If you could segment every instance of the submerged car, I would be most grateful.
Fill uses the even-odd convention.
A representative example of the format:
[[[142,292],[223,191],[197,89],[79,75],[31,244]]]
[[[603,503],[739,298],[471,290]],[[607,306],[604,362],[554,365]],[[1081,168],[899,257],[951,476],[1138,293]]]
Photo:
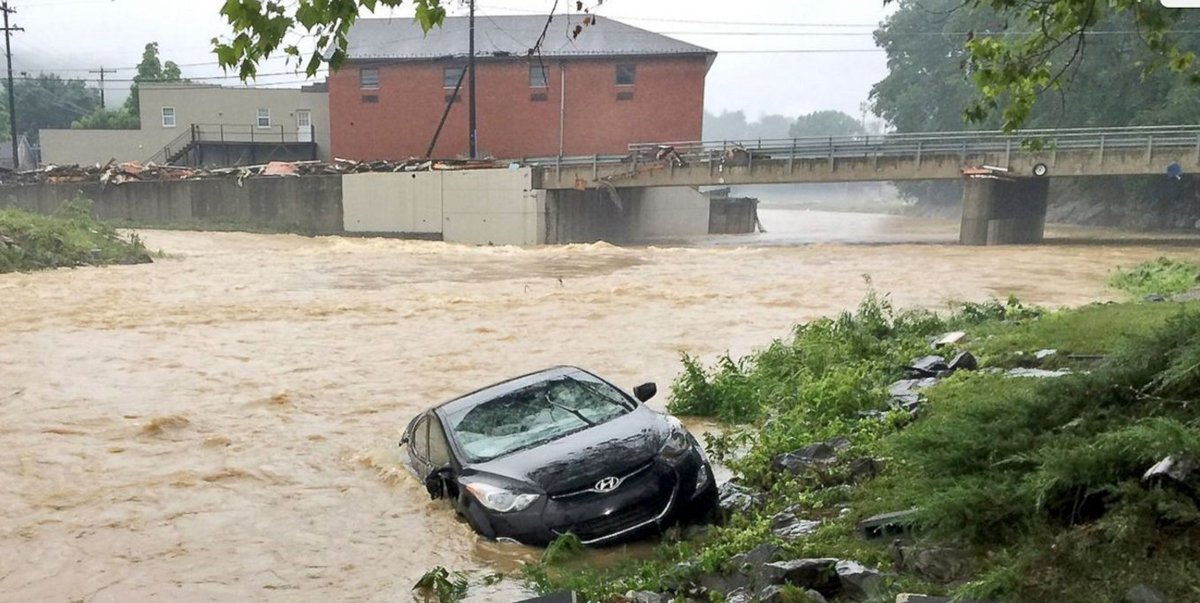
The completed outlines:
[[[487,538],[541,546],[570,531],[588,545],[602,545],[641,536],[676,523],[707,520],[716,506],[717,490],[711,467],[700,445],[677,419],[644,406],[658,391],[652,382],[636,387],[632,396],[596,375],[575,367],[556,367],[502,382],[459,397],[421,414],[410,423],[399,445],[408,447],[409,465],[434,499],[447,498],[474,529]]]

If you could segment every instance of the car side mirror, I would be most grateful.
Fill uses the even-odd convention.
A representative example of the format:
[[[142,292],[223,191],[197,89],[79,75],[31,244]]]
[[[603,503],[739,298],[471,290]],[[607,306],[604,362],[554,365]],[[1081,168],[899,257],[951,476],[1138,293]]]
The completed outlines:
[[[657,392],[657,385],[653,382],[646,382],[634,388],[633,392],[636,398],[641,402],[645,402],[653,398]]]
[[[424,480],[426,489],[432,499],[446,498],[447,488],[446,481],[452,476],[452,469],[448,466],[444,466],[429,473]]]

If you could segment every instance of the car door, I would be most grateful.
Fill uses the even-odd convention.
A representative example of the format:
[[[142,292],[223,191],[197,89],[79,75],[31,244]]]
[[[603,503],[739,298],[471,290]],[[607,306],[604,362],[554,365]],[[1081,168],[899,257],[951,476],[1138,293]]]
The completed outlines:
[[[407,437],[409,461],[412,468],[419,479],[424,480],[432,470],[429,454],[429,432],[430,418],[429,414],[424,414],[413,421],[409,428]]]

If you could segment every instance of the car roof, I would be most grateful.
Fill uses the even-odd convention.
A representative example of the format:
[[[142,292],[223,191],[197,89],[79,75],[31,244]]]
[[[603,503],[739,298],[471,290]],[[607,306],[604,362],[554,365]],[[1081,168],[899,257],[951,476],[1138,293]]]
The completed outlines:
[[[532,385],[558,377],[581,373],[592,375],[589,371],[573,366],[561,365],[537,371],[516,377],[487,386],[448,401],[434,407],[434,411],[443,416],[450,415],[463,409],[473,407],[485,401],[497,398]]]

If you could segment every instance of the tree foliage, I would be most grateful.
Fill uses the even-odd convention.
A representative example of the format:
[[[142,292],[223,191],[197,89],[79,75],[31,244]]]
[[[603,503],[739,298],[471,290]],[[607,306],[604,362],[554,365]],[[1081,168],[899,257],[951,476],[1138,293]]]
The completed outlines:
[[[177,64],[172,61],[162,62],[159,57],[159,47],[157,42],[150,42],[145,46],[142,58],[137,67],[137,73],[134,77],[134,82],[131,86],[131,93],[125,104],[125,109],[135,116],[140,114],[139,86],[143,83],[150,82],[178,82],[183,81],[181,70]]]
[[[151,42],[146,44],[130,89],[130,94],[122,106],[112,109],[97,108],[89,114],[83,116],[71,124],[71,128],[90,129],[136,129],[140,127],[140,85],[149,82],[185,82],[180,68],[174,61],[161,61],[158,42]]]
[[[1046,97],[1068,95],[1078,84],[1078,73],[1117,58],[1117,68],[1133,68],[1139,77],[1153,78],[1162,71],[1171,71],[1193,85],[1200,82],[1195,63],[1196,44],[1184,22],[1194,20],[1187,11],[1163,8],[1158,2],[1134,0],[970,0],[944,1],[884,0],[900,8],[876,38],[889,51],[889,64],[896,60],[916,65],[920,55],[939,66],[930,70],[926,94],[940,93],[943,81],[960,81],[965,77],[972,87],[966,98],[958,98],[963,117],[973,124],[998,125],[1010,131],[1030,124]],[[892,34],[922,25],[911,18],[924,9],[927,24],[940,25],[941,37],[931,35],[928,46],[919,39],[903,41]],[[946,72],[947,58],[957,63],[957,73]],[[933,53],[931,47],[941,46],[941,53]],[[1125,53],[1112,52],[1119,46]]]
[[[794,138],[803,137],[822,137],[864,135],[868,132],[861,121],[844,112],[833,110],[822,110],[813,112],[799,117],[794,121],[789,129],[789,135]]]
[[[29,76],[14,82],[14,94],[17,111],[17,133],[27,136],[31,142],[37,142],[39,129],[70,127],[73,121],[92,112],[99,104],[99,92],[88,88],[82,79],[64,79],[54,74],[41,73],[36,76]],[[0,137],[9,141],[8,98],[6,92],[0,99]]]
[[[298,0],[291,2],[272,0],[226,0],[220,12],[232,29],[233,36],[227,40],[213,39],[214,50],[222,67],[237,70],[242,79],[255,78],[258,63],[280,52],[303,62],[308,75],[312,76],[325,64],[336,69],[346,60],[347,36],[361,9],[373,12],[380,7],[398,7],[404,0]],[[444,20],[445,10],[441,0],[410,0],[416,9],[416,18],[426,32]],[[301,34],[311,42],[311,50],[301,51],[299,40],[289,34]]]

